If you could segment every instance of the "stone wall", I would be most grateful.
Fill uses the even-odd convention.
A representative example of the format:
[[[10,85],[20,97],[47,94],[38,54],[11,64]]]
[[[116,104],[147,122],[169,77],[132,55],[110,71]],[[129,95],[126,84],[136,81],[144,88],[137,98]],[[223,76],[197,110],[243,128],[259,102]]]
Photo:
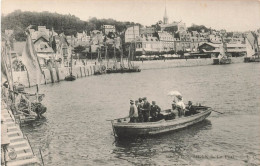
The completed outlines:
[[[143,70],[156,69],[168,68],[177,67],[200,66],[207,65],[212,65],[213,63],[213,59],[207,59],[190,59],[186,60],[184,59],[166,60],[142,61],[134,61],[133,64]],[[55,68],[44,68],[43,70],[45,77],[43,75],[41,79],[41,84],[55,83],[56,82],[63,81],[67,75],[69,75],[70,71],[70,67],[61,67],[63,68],[58,68],[58,73]],[[92,64],[85,66],[77,66],[73,67],[73,75],[79,78],[94,75],[94,72],[99,70],[100,66],[101,65],[90,65]],[[30,77],[27,73],[27,71],[23,71],[21,72],[13,72],[14,82],[16,81],[22,84],[26,87],[36,86],[36,78],[30,78]],[[232,63],[242,63],[243,61],[243,57],[240,57],[236,58],[232,58]]]
[[[46,68],[42,69],[44,73],[44,76],[43,74],[40,82],[42,82],[39,84],[45,84],[58,82],[64,80],[66,76],[68,76],[70,72],[70,68],[68,67],[61,67],[63,68],[58,68],[58,70],[57,72],[55,68]],[[30,75],[27,74],[27,71],[21,71],[19,72],[13,72],[13,74],[14,82],[18,82],[22,84],[26,87],[36,86],[36,78],[31,78]],[[94,70],[98,70],[98,66],[93,65],[89,65],[87,66],[79,66],[73,67],[73,75],[77,77],[78,78],[89,76],[94,74]]]

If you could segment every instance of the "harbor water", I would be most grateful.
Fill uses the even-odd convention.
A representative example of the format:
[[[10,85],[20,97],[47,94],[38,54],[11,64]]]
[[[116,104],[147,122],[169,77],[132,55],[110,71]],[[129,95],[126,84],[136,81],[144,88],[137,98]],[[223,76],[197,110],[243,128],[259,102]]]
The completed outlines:
[[[43,103],[48,109],[45,115],[46,119],[38,121],[33,124],[25,126],[22,129],[28,137],[35,151],[41,148],[45,165],[54,165],[58,166],[71,165],[175,165],[260,165],[260,111],[260,63],[238,63],[224,66],[214,65],[144,70],[140,73],[111,74],[87,77],[79,79],[73,82],[63,82],[40,86],[40,93],[46,94]],[[177,90],[182,93],[184,102],[193,101],[193,104],[199,103],[211,107],[216,111],[223,112],[224,114],[213,112],[207,119],[202,122],[179,131],[146,138],[140,138],[133,140],[116,140],[113,135],[111,124],[107,119],[119,118],[127,116],[129,111],[129,100],[146,96],[149,102],[155,101],[163,109],[171,108],[172,99],[166,94],[172,90]],[[35,92],[34,86],[27,91]]]

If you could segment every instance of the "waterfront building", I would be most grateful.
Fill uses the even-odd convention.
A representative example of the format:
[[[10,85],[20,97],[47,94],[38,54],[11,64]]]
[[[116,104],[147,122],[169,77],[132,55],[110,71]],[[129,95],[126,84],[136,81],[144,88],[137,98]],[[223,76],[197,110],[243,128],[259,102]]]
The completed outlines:
[[[148,52],[150,53],[151,52],[155,53],[156,52],[160,52],[161,50],[161,41],[156,37],[149,37],[151,36],[147,37],[143,36],[144,37],[137,37],[136,40],[136,51],[142,52],[144,54]]]
[[[52,48],[49,44],[49,42],[48,37],[46,40],[45,36],[42,36],[40,37],[34,41],[34,46],[36,53],[37,51],[37,55],[39,58],[39,62],[41,66],[46,66],[46,61],[50,59],[54,59],[55,58],[55,54],[53,49]]]
[[[135,26],[128,27],[125,32],[125,40],[126,44],[127,42],[131,42],[135,41],[136,38],[140,36],[140,29],[139,25],[133,25]]]
[[[169,51],[174,50],[174,44],[175,40],[173,35],[165,31],[158,31],[156,35],[158,35],[158,38],[160,42],[160,51]]]
[[[221,37],[218,35],[211,34],[210,36],[209,34],[209,38],[210,42],[215,43],[221,43],[222,41]]]
[[[221,44],[214,43],[210,43],[208,42],[203,44],[198,47],[199,51],[205,53],[213,55],[211,56],[216,56],[220,53],[221,49],[220,48]],[[231,43],[227,43],[227,53],[229,53],[233,56],[239,56],[243,55],[246,51],[246,45],[244,44],[237,43],[235,44]]]
[[[101,29],[103,33],[103,34],[107,35],[110,33],[108,32],[112,32],[115,33],[116,31],[116,29],[114,25],[103,25],[102,24]]]
[[[154,33],[156,32],[155,27],[142,27],[144,28],[140,28],[140,35],[142,36],[149,37],[153,37]]]
[[[56,38],[55,37],[56,44],[57,42],[56,48],[57,46],[56,59],[60,59],[58,60],[61,61],[61,64],[65,64],[63,65],[68,66],[68,62],[70,58],[71,52],[71,48],[72,50],[71,46],[74,44],[70,44],[67,40],[66,36],[62,33]],[[73,39],[73,36],[72,37]]]
[[[190,52],[191,50],[191,42],[189,41],[182,40],[176,39],[174,43],[174,49],[176,52],[181,51],[186,52]]]

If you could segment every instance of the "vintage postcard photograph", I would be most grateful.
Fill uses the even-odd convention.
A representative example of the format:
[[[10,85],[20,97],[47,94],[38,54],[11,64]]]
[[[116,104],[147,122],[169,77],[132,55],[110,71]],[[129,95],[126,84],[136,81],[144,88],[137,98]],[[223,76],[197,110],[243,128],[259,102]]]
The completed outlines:
[[[1,166],[8,166],[121,166],[144,166],[256,166],[260,164],[260,0],[1,0]]]

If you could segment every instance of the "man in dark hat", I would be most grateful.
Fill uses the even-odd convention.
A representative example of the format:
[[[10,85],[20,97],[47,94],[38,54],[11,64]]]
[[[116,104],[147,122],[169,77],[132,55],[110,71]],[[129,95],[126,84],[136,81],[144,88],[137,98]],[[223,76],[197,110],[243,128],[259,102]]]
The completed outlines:
[[[137,122],[138,118],[138,111],[136,106],[135,105],[133,100],[130,100],[130,111],[129,112],[130,122],[135,123]]]
[[[150,114],[152,118],[151,121],[156,121],[159,114],[161,110],[161,109],[158,105],[157,106],[155,101],[154,101],[152,101],[151,110]]]
[[[142,111],[143,111],[144,122],[149,122],[150,120],[149,119],[150,115],[151,107],[150,103],[148,102],[146,97],[144,97],[143,100],[144,102]]]
[[[186,116],[192,115],[197,113],[196,110],[192,104],[192,102],[190,101],[188,101],[188,106],[186,108],[187,111],[185,113]]]
[[[138,113],[138,122],[142,122],[141,123],[144,121],[143,116],[143,111],[142,110],[143,106],[143,102],[142,98],[139,98],[138,101],[139,102],[135,105],[137,105]]]

